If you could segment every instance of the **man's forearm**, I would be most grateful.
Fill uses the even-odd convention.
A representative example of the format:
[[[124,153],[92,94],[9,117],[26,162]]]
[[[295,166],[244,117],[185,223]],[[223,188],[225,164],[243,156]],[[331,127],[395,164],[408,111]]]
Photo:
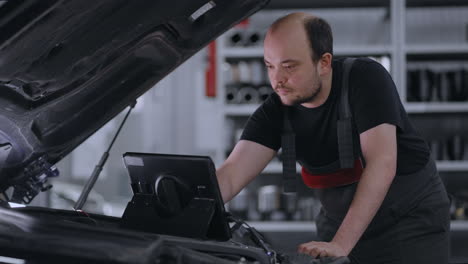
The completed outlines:
[[[346,254],[349,254],[372,220],[382,203],[386,195],[395,175],[395,169],[391,162],[385,162],[385,160],[380,162],[368,165],[363,172],[363,174],[359,183],[351,205],[344,219],[333,240],[345,250]]]
[[[230,181],[231,177],[230,179],[229,173],[230,174],[229,170],[229,166],[227,164],[223,164],[219,169],[217,169],[216,173],[221,194],[224,202],[225,203],[229,202],[233,197],[234,196],[232,183]]]
[[[260,173],[276,154],[275,150],[269,148],[254,142],[245,140],[240,140],[236,145],[227,159],[216,172],[222,195],[225,203],[231,200],[243,188]]]

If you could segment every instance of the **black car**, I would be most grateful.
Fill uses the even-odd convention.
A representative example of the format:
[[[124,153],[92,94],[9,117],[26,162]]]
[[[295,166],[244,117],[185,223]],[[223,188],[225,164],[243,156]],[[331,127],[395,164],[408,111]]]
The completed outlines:
[[[269,0],[180,0],[170,1],[144,0],[0,0],[0,192],[2,196],[0,211],[0,263],[266,263],[348,263],[345,258],[334,260],[313,260],[307,256],[285,256],[271,248],[257,231],[246,224],[227,215],[220,199],[217,183],[210,186],[213,197],[203,197],[202,193],[178,196],[177,179],[166,182],[166,204],[172,204],[172,209],[163,214],[155,201],[155,188],[144,191],[144,186],[132,185],[135,195],[122,218],[86,213],[80,210],[64,210],[36,207],[10,208],[9,202],[29,204],[38,193],[49,189],[48,178],[58,176],[58,172],[54,165],[151,87],[219,35],[266,5]],[[199,228],[206,227],[204,233],[194,227],[183,229],[183,222],[197,221],[197,210],[188,211],[189,207],[206,209],[213,214],[198,221]],[[151,226],[158,226],[159,221],[173,223],[163,230]]]

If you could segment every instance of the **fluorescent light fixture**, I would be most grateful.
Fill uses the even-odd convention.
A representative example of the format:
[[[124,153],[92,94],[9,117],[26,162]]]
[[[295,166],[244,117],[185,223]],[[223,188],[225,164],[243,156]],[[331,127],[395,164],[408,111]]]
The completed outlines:
[[[0,263],[11,264],[24,264],[25,262],[25,260],[21,259],[19,259],[7,257],[0,256]]]
[[[210,10],[216,6],[215,2],[211,1],[209,1],[209,2],[200,7],[200,8],[193,13],[190,17],[190,19],[192,22],[196,20]]]
[[[11,202],[9,202],[10,207],[13,208],[26,207],[26,205],[22,204],[15,203]]]

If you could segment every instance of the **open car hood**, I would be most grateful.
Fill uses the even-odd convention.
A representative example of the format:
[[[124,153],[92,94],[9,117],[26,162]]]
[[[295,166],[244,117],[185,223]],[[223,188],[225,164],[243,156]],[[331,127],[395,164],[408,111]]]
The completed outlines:
[[[85,215],[80,212],[30,207],[13,209],[5,209],[0,206],[0,256],[5,256],[37,263],[129,263],[135,264],[156,263],[185,263],[230,264],[238,263],[253,264],[270,264],[275,262],[272,256],[268,256],[262,249],[253,245],[246,245],[234,240],[225,242],[195,239],[141,232],[120,228],[120,218],[89,214]],[[5,263],[22,263],[18,261]]]
[[[38,175],[51,176],[56,173],[51,167],[150,88],[179,65],[225,31],[262,8],[269,0],[175,0],[171,1],[155,0],[12,0],[0,2],[0,191],[26,181],[33,185]]]
[[[88,263],[143,264],[156,263],[167,264],[171,263],[208,264],[298,264],[304,263],[313,264],[350,264],[349,259],[345,257],[316,259],[304,254],[279,254],[275,251],[265,251],[265,244],[259,243],[258,239],[254,239],[245,228],[241,227],[234,238],[228,241],[223,241],[204,240],[134,231],[121,228],[120,218],[62,210],[32,207],[9,209],[0,207],[0,256],[6,256],[14,259],[4,263]]]

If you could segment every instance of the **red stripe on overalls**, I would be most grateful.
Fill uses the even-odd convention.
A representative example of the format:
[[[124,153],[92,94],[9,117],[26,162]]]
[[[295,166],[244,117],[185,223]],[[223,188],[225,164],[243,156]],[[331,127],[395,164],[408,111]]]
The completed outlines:
[[[328,188],[346,185],[349,184],[354,183],[359,181],[362,174],[363,168],[362,164],[360,159],[356,159],[354,163],[354,168],[343,169],[339,169],[337,172],[324,174],[313,174],[308,171],[305,167],[302,167],[302,171],[301,173],[303,181],[308,187],[313,188]]]

